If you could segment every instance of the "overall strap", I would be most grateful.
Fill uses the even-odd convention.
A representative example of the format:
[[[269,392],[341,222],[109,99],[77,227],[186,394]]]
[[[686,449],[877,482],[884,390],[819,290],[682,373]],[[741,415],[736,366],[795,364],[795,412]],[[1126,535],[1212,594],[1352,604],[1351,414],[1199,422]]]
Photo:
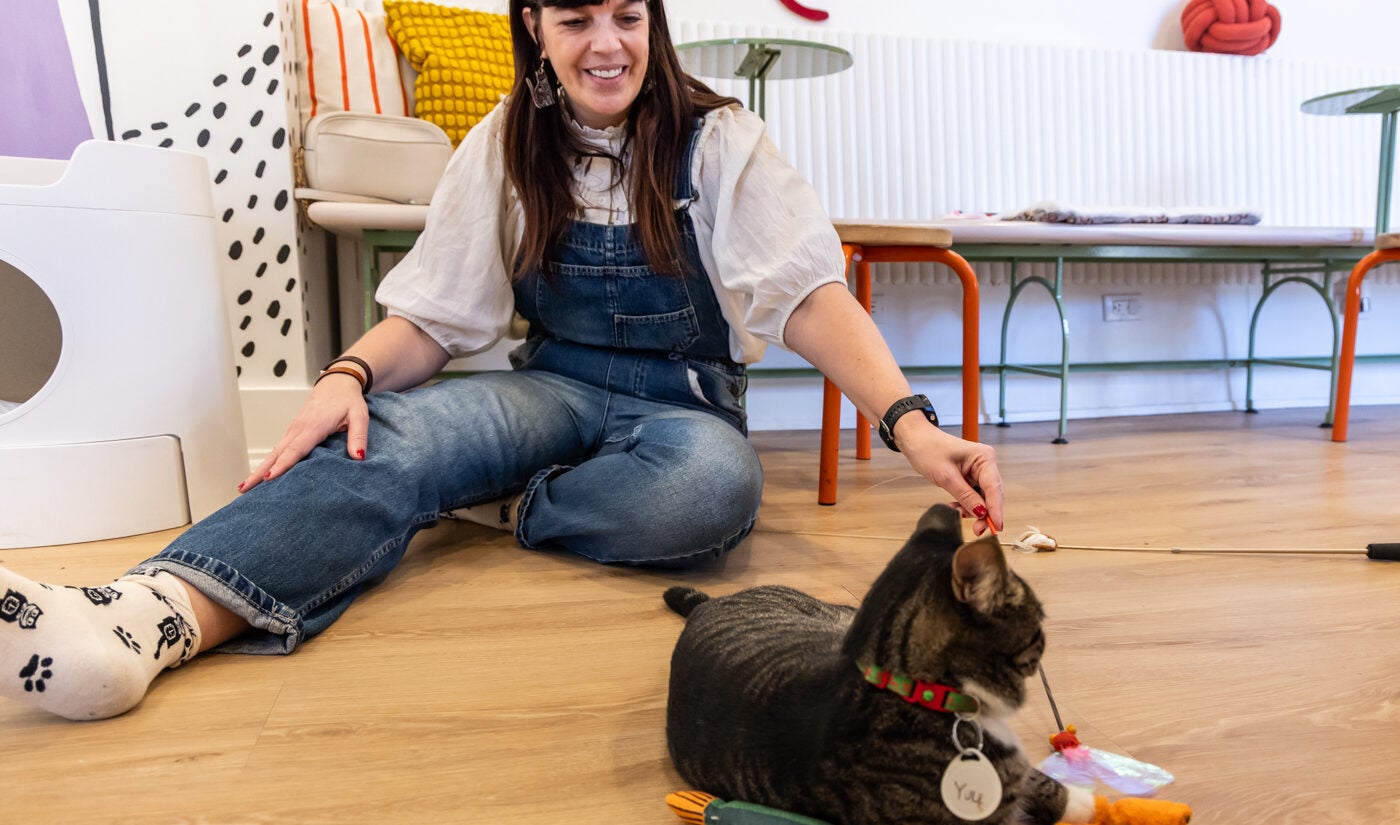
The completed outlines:
[[[696,196],[692,180],[695,162],[695,155],[704,121],[704,117],[695,117],[689,125],[688,134],[685,135],[686,149],[676,170],[675,193],[675,200],[679,202],[687,202],[693,200]]]

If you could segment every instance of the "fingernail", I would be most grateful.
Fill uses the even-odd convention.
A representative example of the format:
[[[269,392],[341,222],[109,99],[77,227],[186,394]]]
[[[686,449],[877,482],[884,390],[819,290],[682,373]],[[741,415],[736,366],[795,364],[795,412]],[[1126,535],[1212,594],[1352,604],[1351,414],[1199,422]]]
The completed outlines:
[[[269,471],[264,475],[264,480],[270,480],[272,477],[272,473],[273,472]]]
[[[988,516],[988,512],[985,506],[979,505],[972,510],[976,516],[981,519],[986,519]]]
[[[364,459],[365,455],[365,449],[358,449],[356,454],[359,459]]]
[[[244,482],[240,482],[237,486],[236,490],[237,489],[240,493],[244,490],[244,486],[245,486]]]

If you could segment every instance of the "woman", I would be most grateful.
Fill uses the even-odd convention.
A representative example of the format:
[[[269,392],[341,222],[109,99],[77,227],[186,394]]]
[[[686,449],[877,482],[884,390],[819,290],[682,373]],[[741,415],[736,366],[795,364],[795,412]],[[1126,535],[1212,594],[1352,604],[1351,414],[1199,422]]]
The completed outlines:
[[[682,73],[672,45],[661,0],[512,0],[511,19],[517,78],[511,96],[468,135],[444,175],[421,239],[377,293],[390,315],[326,368],[305,405],[265,462],[239,486],[242,496],[108,587],[55,589],[0,570],[0,691],[72,719],[113,716],[137,704],[158,672],[214,647],[247,652],[287,652],[334,621],[358,594],[397,565],[411,536],[447,510],[510,530],[524,548],[566,550],[606,563],[684,566],[728,552],[752,529],[762,486],[760,462],[745,437],[743,367],[773,342],[795,350],[833,379],[873,421],[888,413],[893,441],[916,470],[952,494],[980,531],[1001,521],[1001,485],[991,449],[941,433],[920,408],[874,325],[846,290],[840,245],[814,194],[765,137],[761,120]],[[529,322],[528,340],[511,354],[515,369],[420,387],[453,357],[487,349],[505,334],[517,314]]]

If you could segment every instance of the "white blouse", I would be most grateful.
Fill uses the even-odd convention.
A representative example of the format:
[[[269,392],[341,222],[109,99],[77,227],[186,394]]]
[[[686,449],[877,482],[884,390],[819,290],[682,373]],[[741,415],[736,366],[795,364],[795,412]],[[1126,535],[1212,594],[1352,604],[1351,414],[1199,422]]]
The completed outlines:
[[[730,355],[737,363],[757,362],[769,343],[783,346],[784,327],[795,309],[814,289],[829,283],[846,283],[840,242],[813,189],[778,152],[757,115],[733,106],[710,111],[704,119],[691,177],[698,194],[690,209],[702,262],[730,328]],[[505,172],[502,141],[505,118],[502,104],[472,129],[454,154],[432,198],[423,233],[405,258],[387,274],[375,297],[391,314],[403,317],[424,330],[454,358],[486,350],[509,333],[515,312],[509,273],[523,235],[523,213]],[[629,223],[628,185],[615,182],[612,164],[605,159],[581,158],[574,166],[577,219],[595,223]],[[624,140],[621,126],[602,131],[575,125],[584,139],[616,156]]]

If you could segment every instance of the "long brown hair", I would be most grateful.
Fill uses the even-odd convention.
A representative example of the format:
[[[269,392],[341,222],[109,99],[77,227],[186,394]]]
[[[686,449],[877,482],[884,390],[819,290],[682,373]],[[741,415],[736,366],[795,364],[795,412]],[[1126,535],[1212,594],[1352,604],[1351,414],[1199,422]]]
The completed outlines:
[[[674,187],[679,165],[689,162],[682,139],[692,119],[716,108],[740,103],[734,98],[721,96],[683,71],[672,44],[662,0],[645,0],[649,13],[649,62],[644,87],[628,112],[627,133],[631,146],[630,207],[646,257],[653,270],[674,274],[679,272],[680,236],[674,217]],[[524,216],[524,234],[513,274],[516,278],[541,267],[550,248],[562,236],[575,212],[569,158],[597,151],[584,146],[554,107],[536,109],[526,82],[540,65],[540,49],[524,22],[522,10],[528,6],[538,21],[542,6],[570,8],[602,4],[605,0],[510,0],[510,21],[516,74],[505,113],[504,152],[507,175],[519,195]],[[551,65],[545,64],[551,86],[558,84]]]

